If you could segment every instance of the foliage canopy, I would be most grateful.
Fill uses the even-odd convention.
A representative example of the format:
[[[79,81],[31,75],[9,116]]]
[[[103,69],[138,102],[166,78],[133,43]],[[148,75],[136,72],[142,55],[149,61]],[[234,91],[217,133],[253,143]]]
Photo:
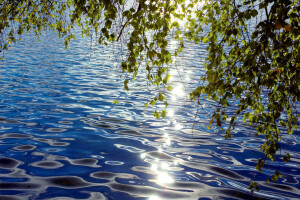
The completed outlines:
[[[123,71],[132,75],[131,81],[134,81],[140,68],[146,69],[149,81],[158,88],[156,97],[144,105],[153,105],[158,101],[162,101],[168,106],[165,96],[165,91],[172,89],[169,79],[168,65],[172,63],[172,56],[168,49],[168,38],[171,32],[175,33],[174,37],[180,44],[175,53],[175,57],[184,47],[184,41],[188,39],[196,43],[207,43],[208,56],[205,63],[206,74],[199,78],[204,82],[189,95],[191,99],[196,100],[204,95],[219,103],[221,107],[216,109],[210,124],[215,120],[216,126],[225,132],[225,138],[230,138],[238,116],[242,116],[245,123],[256,127],[257,135],[264,134],[265,141],[261,148],[266,157],[258,160],[256,167],[260,173],[267,160],[275,160],[282,134],[293,134],[299,122],[299,115],[297,111],[297,104],[300,99],[300,66],[300,6],[298,0],[179,0],[134,0],[130,1],[122,0],[68,0],[64,1],[48,0],[0,0],[0,51],[7,50],[11,43],[16,42],[25,31],[33,31],[38,36],[45,30],[56,30],[59,37],[64,37],[66,47],[75,36],[72,32],[75,26],[79,26],[83,36],[88,36],[92,33],[96,33],[99,43],[104,44],[116,41],[121,41],[127,44],[127,56],[120,66]],[[233,113],[228,111],[231,99],[236,99],[238,103],[238,109]],[[164,117],[168,114],[164,111],[153,113],[157,118]],[[271,178],[276,182],[281,175],[277,170]],[[285,163],[291,159],[288,153],[282,158]],[[250,190],[257,189],[257,185],[254,181],[250,186]],[[129,90],[128,84],[130,80],[125,79],[124,84],[125,89]],[[181,26],[179,21],[185,21],[185,27]]]

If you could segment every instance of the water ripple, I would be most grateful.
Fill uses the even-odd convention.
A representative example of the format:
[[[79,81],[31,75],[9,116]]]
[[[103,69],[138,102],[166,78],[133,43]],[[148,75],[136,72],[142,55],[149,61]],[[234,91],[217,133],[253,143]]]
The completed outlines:
[[[27,35],[24,40],[14,46],[5,54],[5,60],[0,62],[0,103],[0,199],[11,200],[43,199],[56,200],[87,199],[91,200],[132,199],[162,200],[171,199],[300,199],[300,172],[299,130],[293,135],[283,137],[281,142],[282,152],[278,153],[279,158],[287,152],[293,157],[289,163],[271,162],[260,174],[255,171],[256,160],[264,155],[259,151],[264,138],[254,136],[255,130],[238,121],[231,140],[224,140],[224,133],[218,131],[217,127],[206,128],[211,118],[211,113],[217,104],[209,100],[201,99],[201,107],[187,99],[188,94],[199,82],[199,75],[204,73],[203,64],[206,53],[205,46],[197,46],[189,43],[186,51],[194,53],[183,54],[171,68],[170,72],[173,76],[173,84],[177,89],[166,94],[170,100],[168,110],[170,115],[164,119],[156,120],[152,115],[154,110],[162,108],[162,104],[145,110],[144,103],[153,97],[146,83],[146,75],[140,72],[135,83],[130,83],[131,90],[127,94],[123,89],[124,75],[116,67],[120,61],[119,46],[94,46],[90,49],[86,39],[71,42],[69,50],[64,50],[62,39],[50,39],[53,33],[42,36],[42,43],[36,43],[34,37]],[[264,183],[275,170],[280,170],[284,176],[276,183]],[[260,186],[260,191],[251,196],[247,186],[254,178]],[[111,104],[115,100],[119,100],[119,105]]]

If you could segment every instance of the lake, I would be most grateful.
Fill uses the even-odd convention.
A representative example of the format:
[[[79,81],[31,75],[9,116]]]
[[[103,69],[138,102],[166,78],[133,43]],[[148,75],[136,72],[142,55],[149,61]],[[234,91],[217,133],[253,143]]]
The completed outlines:
[[[224,140],[224,134],[213,125],[207,130],[216,103],[202,98],[199,105],[189,100],[188,93],[199,84],[199,76],[205,72],[203,66],[206,53],[205,46],[190,44],[171,67],[170,73],[173,78],[173,91],[168,93],[169,105],[167,109],[169,116],[164,119],[157,119],[152,115],[155,110],[163,110],[163,103],[147,109],[144,105],[148,100],[154,97],[153,88],[147,84],[145,71],[141,70],[136,82],[129,83],[130,91],[126,92],[123,87],[123,80],[131,78],[120,72],[118,67],[123,55],[119,45],[102,46],[96,45],[88,38],[72,41],[68,49],[64,49],[63,40],[57,38],[55,33],[48,32],[43,34],[41,42],[37,42],[35,37],[28,35],[4,54],[5,58],[0,64],[0,102],[0,200],[49,199],[54,200],[87,199],[92,200],[105,199],[109,200],[138,199],[152,200],[181,199],[299,199],[300,195],[300,136],[300,131],[296,131],[293,135],[285,135],[280,143],[282,156],[288,151],[292,157],[290,163],[274,162],[264,168],[263,173],[258,173],[255,169],[257,159],[263,157],[259,147],[263,142],[263,137],[254,137],[255,129],[245,126],[240,118],[231,140]],[[284,176],[276,183],[265,183],[266,179],[273,174],[275,170],[280,170]],[[251,180],[258,181],[260,190],[252,195],[248,188]],[[118,105],[111,103],[115,100],[119,101]],[[177,43],[170,41],[171,47]]]

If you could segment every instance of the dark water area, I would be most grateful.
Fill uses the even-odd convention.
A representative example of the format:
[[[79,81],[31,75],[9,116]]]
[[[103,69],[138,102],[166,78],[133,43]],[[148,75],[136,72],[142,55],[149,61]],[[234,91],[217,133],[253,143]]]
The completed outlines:
[[[107,46],[91,45],[90,38],[73,41],[68,50],[64,49],[63,40],[57,39],[55,34],[49,33],[42,36],[41,42],[37,43],[35,37],[27,36],[5,53],[5,58],[0,64],[0,200],[23,200],[44,199],[59,200],[82,199],[96,200],[100,199],[138,199],[153,200],[176,199],[300,199],[300,139],[298,130],[294,135],[285,135],[281,142],[281,150],[278,157],[288,152],[293,156],[289,163],[271,162],[260,174],[255,170],[256,160],[264,155],[259,150],[264,138],[254,137],[255,130],[246,126],[239,120],[231,140],[225,140],[223,134],[213,127],[207,129],[215,104],[208,100],[201,100],[201,106],[188,100],[188,94],[198,83],[199,75],[204,72],[203,65],[206,52],[205,46],[188,45],[186,50],[171,69],[174,90],[169,94],[169,106],[167,110],[174,115],[158,120],[152,116],[154,109],[163,109],[162,104],[146,110],[144,103],[153,97],[145,80],[146,76],[142,70],[137,81],[129,84],[131,91],[125,92],[122,85],[126,76],[118,71],[118,64],[122,58],[118,52],[119,46]],[[276,170],[280,170],[284,175],[278,182],[265,184],[265,180]],[[248,188],[251,179],[258,182],[260,190],[252,195]],[[119,105],[111,103],[118,99]],[[171,48],[177,42],[170,42]]]

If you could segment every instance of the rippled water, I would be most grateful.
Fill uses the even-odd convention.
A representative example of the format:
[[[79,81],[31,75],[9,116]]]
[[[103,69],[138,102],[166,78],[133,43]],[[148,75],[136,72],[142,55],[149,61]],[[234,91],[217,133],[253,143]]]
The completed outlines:
[[[204,46],[189,45],[184,54],[178,60],[170,73],[174,75],[174,91],[170,95],[169,113],[174,113],[165,119],[156,120],[152,115],[153,111],[162,106],[146,109],[143,104],[152,96],[145,80],[130,84],[131,89],[127,94],[123,89],[124,76],[118,70],[117,66],[121,58],[118,52],[119,46],[100,47],[91,45],[90,39],[80,39],[73,41],[68,50],[64,49],[63,42],[52,33],[42,36],[42,42],[36,43],[34,37],[28,36],[5,53],[5,60],[0,63],[1,106],[0,115],[0,199],[10,200],[15,199],[121,199],[143,199],[152,200],[177,199],[300,199],[300,159],[299,130],[293,135],[285,136],[281,142],[282,154],[289,152],[293,158],[290,163],[275,162],[265,167],[263,173],[257,173],[254,168],[257,159],[263,155],[259,150],[263,139],[253,137],[253,130],[239,122],[231,140],[225,140],[224,135],[213,128],[207,129],[214,103],[203,99],[200,106],[187,100],[187,93],[198,84],[198,75],[204,72],[202,66],[206,51]],[[266,178],[272,174],[276,170],[283,171],[283,178],[276,183],[265,184]],[[252,196],[247,188],[251,180],[257,180],[261,190]],[[144,80],[146,76],[141,72],[139,79]],[[112,104],[112,100],[119,100],[119,105]],[[185,82],[185,87],[181,86],[179,82]]]

